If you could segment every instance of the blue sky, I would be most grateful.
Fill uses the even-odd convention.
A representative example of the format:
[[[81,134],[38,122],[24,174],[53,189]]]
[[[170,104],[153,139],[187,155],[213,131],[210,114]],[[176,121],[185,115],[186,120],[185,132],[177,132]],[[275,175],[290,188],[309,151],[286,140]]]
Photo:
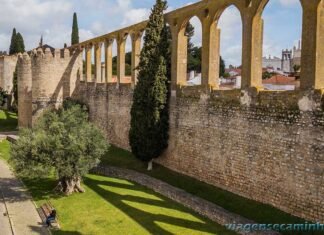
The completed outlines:
[[[0,13],[0,51],[8,50],[12,28],[16,27],[18,31],[23,34],[26,44],[27,50],[37,46],[41,35],[44,35],[44,42],[60,49],[64,44],[70,42],[70,35],[72,19],[72,15],[75,10],[78,14],[80,33],[81,40],[85,40],[140,21],[147,18],[151,8],[155,1],[153,0],[0,0],[1,4]],[[297,44],[301,34],[301,8],[299,0],[270,0],[263,14],[265,22],[264,41],[264,55],[270,55],[280,56],[281,49],[288,48],[292,48],[294,44]],[[218,26],[221,30],[221,53],[227,64],[240,65],[241,57],[242,23],[238,12],[235,7],[230,7],[223,14],[220,19]],[[196,28],[196,32],[192,42],[197,45],[201,45],[201,27],[198,19],[192,19],[192,23]],[[169,0],[169,9],[172,10],[197,1],[179,0]],[[131,48],[128,43],[127,48]]]

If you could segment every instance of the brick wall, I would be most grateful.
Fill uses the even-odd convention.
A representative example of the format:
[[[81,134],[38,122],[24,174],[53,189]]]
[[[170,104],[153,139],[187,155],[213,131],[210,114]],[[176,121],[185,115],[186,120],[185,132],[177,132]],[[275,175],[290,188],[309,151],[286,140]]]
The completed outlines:
[[[215,91],[208,97],[200,94],[196,89],[187,88],[178,91],[178,97],[172,97],[170,113],[170,135],[169,148],[163,156],[158,159],[159,163],[169,168],[246,197],[272,205],[294,215],[316,221],[324,221],[324,186],[323,182],[324,146],[324,114],[321,107],[322,97],[320,92],[303,93],[299,92],[250,92],[247,97],[240,91]],[[116,89],[116,84],[106,84],[81,83],[76,94],[89,104],[91,120],[104,130],[110,142],[120,147],[129,149],[128,138],[128,133],[130,122],[130,109],[132,101],[132,89],[128,86],[122,86],[120,90]],[[306,107],[312,106],[314,111],[299,111],[305,108],[301,102],[302,97],[309,97],[309,102]],[[244,104],[248,98],[248,106]]]
[[[72,96],[75,98],[83,101],[89,105],[90,113],[90,120],[95,123],[104,133],[110,143],[125,149],[130,149],[128,139],[128,135],[130,124],[130,110],[132,102],[133,91],[131,88],[130,84],[121,84],[118,90],[115,84],[110,84],[88,83],[80,82],[76,91]]]

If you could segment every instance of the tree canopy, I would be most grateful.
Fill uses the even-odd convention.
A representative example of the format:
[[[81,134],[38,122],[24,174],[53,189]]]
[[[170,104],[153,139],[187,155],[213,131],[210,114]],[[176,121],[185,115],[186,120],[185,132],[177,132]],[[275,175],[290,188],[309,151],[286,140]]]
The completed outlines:
[[[74,12],[73,19],[72,31],[71,38],[71,45],[74,45],[79,43],[79,30],[78,25],[77,14],[75,13]]]
[[[17,34],[16,32],[16,28],[14,28],[12,33],[10,46],[9,51],[9,55],[12,55],[16,53],[16,47],[15,49],[16,43],[16,38]]]
[[[129,135],[130,144],[134,155],[143,161],[151,163],[153,159],[159,157],[166,148],[168,144],[168,130],[169,126],[168,103],[168,88],[169,82],[167,76],[168,72],[166,59],[169,55],[168,32],[165,23],[163,13],[166,10],[167,2],[162,0],[157,0],[152,10],[148,23],[144,40],[144,45],[140,57],[140,62],[138,68],[138,82],[134,92],[133,104],[131,110],[131,127]]]
[[[17,173],[27,177],[48,177],[54,170],[57,176],[59,181],[57,189],[67,195],[77,192],[85,192],[81,186],[81,178],[92,168],[98,165],[101,157],[106,151],[108,146],[105,139],[100,131],[92,124],[88,122],[88,115],[85,106],[68,102],[65,102],[64,107],[57,110],[46,111],[39,119],[36,124],[32,129],[23,129],[20,133],[20,137],[18,141],[12,145],[11,152],[11,157],[13,165]]]
[[[19,32],[17,33],[15,28],[14,28],[12,33],[11,42],[9,50],[9,55],[13,55],[19,53],[24,53],[25,51],[25,47],[24,40],[22,36]]]

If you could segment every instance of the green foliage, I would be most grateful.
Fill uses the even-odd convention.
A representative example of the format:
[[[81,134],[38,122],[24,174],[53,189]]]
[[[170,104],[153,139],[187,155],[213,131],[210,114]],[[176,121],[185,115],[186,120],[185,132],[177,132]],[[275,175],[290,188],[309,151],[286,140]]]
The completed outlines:
[[[131,59],[132,53],[133,52],[127,52],[125,55],[125,75],[127,76],[131,76],[132,70],[131,65],[132,61],[131,63],[132,57]],[[112,68],[113,75],[117,75],[117,56],[114,56],[112,60],[112,62],[113,70]]]
[[[268,79],[274,76],[275,75],[277,74],[273,72],[264,71],[266,72],[263,72],[262,77],[263,80]]]
[[[8,92],[4,90],[4,89],[0,87],[0,106],[3,106],[5,103],[8,96]]]
[[[14,131],[17,129],[18,121],[17,114],[15,113],[9,112],[5,110],[0,110],[0,131]]]
[[[194,37],[195,30],[194,26],[189,22],[188,23],[185,32],[185,36],[187,36],[188,43],[187,50],[187,72],[195,71],[196,72],[201,73],[202,67],[202,47],[198,47],[193,45],[192,40],[193,35]],[[222,57],[220,57],[220,77],[223,76],[224,78],[225,70],[225,63]],[[170,37],[171,39],[171,34]]]
[[[166,60],[169,52],[169,47],[163,13],[167,6],[166,1],[161,0],[157,0],[155,5],[152,10],[146,30],[144,41],[144,46],[141,52],[140,61],[138,68],[139,73],[137,86],[135,88],[133,100],[133,105],[131,109],[131,127],[129,135],[130,145],[135,156],[143,161],[149,161],[160,156],[167,146],[168,142],[168,131],[169,125],[168,118],[168,84]]]
[[[78,27],[77,14],[75,13],[74,12],[73,19],[72,31],[71,38],[71,45],[74,45],[79,43],[79,31]]]
[[[10,108],[12,111],[17,113],[18,111],[18,75],[17,71],[18,67],[17,65],[13,74],[13,85],[12,92],[14,99]]]
[[[24,53],[25,51],[24,39],[23,38],[21,34],[16,32],[16,30],[14,27],[11,39],[10,49],[9,50],[9,54],[11,55],[19,53]]]
[[[88,105],[83,102],[79,100],[77,100],[70,98],[66,98],[63,102],[63,108],[64,110],[68,110],[74,107],[75,106],[80,106],[80,107],[83,111],[88,113],[89,111],[89,109]]]
[[[23,38],[21,34],[19,32],[16,37],[16,47],[17,45],[16,51],[17,49],[16,53],[24,53],[25,51],[24,39]]]
[[[226,76],[225,73],[225,62],[221,56],[220,57],[220,63],[219,76],[221,77],[225,77]]]
[[[15,49],[16,45],[16,37],[17,35],[16,30],[14,27],[11,38],[11,42],[9,50],[9,55],[12,55],[16,53],[16,47]]]
[[[294,72],[297,73],[300,71],[301,67],[300,65],[295,64],[293,67]]]
[[[195,30],[194,26],[189,22],[188,21],[185,32],[185,36],[187,36],[187,42],[188,40],[187,46],[187,50],[189,56],[191,54],[194,47],[194,45],[191,40],[192,40],[193,35],[194,37]]]
[[[65,178],[80,177],[84,176],[88,171],[99,163],[101,157],[107,149],[107,143],[101,132],[93,125],[88,122],[88,114],[84,111],[80,105],[73,105],[67,109],[61,108],[58,110],[46,111],[38,121],[33,129],[23,129],[20,133],[20,137],[18,141],[12,145],[11,154],[11,160],[16,171],[23,176],[32,177],[40,177],[48,176],[54,168],[59,179]]]

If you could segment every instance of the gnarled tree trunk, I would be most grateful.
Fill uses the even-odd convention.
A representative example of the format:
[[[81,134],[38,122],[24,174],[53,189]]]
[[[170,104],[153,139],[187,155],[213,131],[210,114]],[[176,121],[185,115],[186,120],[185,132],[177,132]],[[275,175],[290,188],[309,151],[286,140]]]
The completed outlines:
[[[65,194],[66,195],[70,195],[74,193],[74,192],[83,193],[86,191],[81,187],[81,178],[80,176],[76,176],[74,177],[64,177],[60,179],[58,184],[56,188],[56,190]]]

